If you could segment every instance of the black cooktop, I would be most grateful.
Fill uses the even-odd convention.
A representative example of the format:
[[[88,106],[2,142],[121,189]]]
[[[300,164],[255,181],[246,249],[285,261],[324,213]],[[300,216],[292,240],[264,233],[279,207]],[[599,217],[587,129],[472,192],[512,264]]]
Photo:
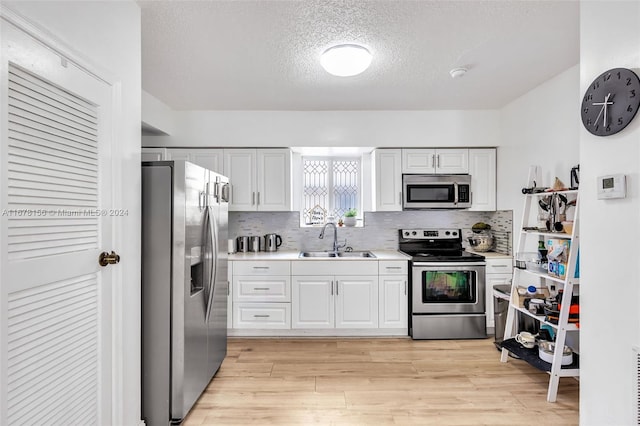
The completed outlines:
[[[468,262],[481,261],[486,258],[481,255],[465,251],[462,246],[462,238],[460,229],[408,229],[403,230],[399,230],[399,250],[402,252],[412,256],[412,262]]]

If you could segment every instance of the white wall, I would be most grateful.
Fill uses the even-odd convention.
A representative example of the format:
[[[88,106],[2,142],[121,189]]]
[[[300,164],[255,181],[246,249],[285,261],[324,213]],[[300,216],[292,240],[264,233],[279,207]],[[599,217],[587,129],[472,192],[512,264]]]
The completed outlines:
[[[498,169],[497,178],[498,210],[514,210],[513,219],[514,227],[519,229],[521,225],[523,201],[521,189],[526,185],[530,165],[539,165],[542,169],[542,182],[538,182],[538,186],[551,186],[556,176],[568,186],[570,182],[570,169],[579,163],[579,132],[580,120],[576,103],[579,98],[579,66],[577,65],[551,79],[502,108],[500,114],[501,141],[497,159]],[[514,243],[519,240],[514,232]]]
[[[142,93],[142,119],[143,133],[148,132],[155,135],[163,134],[170,135],[174,133],[174,112],[172,109],[149,93],[143,90]]]
[[[128,209],[129,215],[119,219],[123,225],[122,234],[115,235],[115,241],[123,241],[126,235],[126,244],[113,248],[121,254],[122,262],[118,266],[122,273],[122,301],[124,308],[121,316],[115,318],[114,331],[124,339],[120,342],[126,350],[120,367],[122,375],[114,378],[113,386],[123,397],[113,403],[117,411],[112,424],[125,425],[138,424],[140,417],[140,264],[140,151],[141,93],[141,55],[140,10],[134,1],[103,2],[51,1],[34,2],[28,1],[3,1],[3,4],[45,30],[70,47],[100,71],[110,76],[112,81],[121,83],[121,95],[119,125],[119,133],[115,137],[120,141],[119,152],[122,157],[122,206],[115,207]]]
[[[639,174],[640,170],[640,115],[621,133],[604,138],[593,136],[580,125],[581,201],[581,348],[580,424],[585,425],[637,425],[633,387],[637,372],[632,361],[632,345],[640,345],[640,226]],[[605,70],[618,67],[630,68],[640,75],[640,34],[637,29],[640,18],[640,1],[581,1],[581,52],[580,89],[581,96],[591,82]],[[603,201],[596,198],[596,176],[610,173],[623,173],[628,176],[627,199]],[[577,114],[580,103],[579,98],[574,106]]]
[[[176,111],[174,117],[176,125],[175,133],[172,137],[157,136],[143,137],[143,146],[229,147],[363,146],[372,147],[410,147],[497,146],[499,142],[499,113],[495,110],[475,110],[471,111]]]

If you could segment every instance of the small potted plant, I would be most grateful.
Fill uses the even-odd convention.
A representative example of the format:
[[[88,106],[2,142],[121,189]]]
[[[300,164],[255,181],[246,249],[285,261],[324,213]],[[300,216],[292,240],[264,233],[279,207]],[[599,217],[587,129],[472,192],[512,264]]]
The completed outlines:
[[[357,214],[357,210],[355,209],[349,209],[344,215],[344,225],[347,226],[355,226],[356,224],[357,219],[356,218]]]

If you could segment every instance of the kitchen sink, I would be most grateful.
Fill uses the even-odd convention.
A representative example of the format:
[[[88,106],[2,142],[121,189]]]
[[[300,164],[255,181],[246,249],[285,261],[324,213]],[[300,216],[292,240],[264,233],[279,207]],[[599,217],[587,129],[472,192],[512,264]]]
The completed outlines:
[[[376,256],[369,251],[360,251],[342,252],[334,253],[336,252],[318,251],[308,251],[306,252],[301,252],[299,256],[301,258],[359,258],[375,258]]]

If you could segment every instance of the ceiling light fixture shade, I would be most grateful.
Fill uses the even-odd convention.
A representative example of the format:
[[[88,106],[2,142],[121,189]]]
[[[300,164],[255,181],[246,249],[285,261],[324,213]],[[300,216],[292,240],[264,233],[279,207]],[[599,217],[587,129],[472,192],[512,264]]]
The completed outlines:
[[[452,78],[459,78],[463,76],[468,72],[467,68],[462,67],[456,68],[455,68],[449,71]]]
[[[326,71],[331,74],[336,76],[345,77],[357,75],[366,70],[370,65],[372,60],[372,56],[368,49],[362,46],[354,44],[342,44],[331,47],[324,52],[321,57],[321,64]]]

